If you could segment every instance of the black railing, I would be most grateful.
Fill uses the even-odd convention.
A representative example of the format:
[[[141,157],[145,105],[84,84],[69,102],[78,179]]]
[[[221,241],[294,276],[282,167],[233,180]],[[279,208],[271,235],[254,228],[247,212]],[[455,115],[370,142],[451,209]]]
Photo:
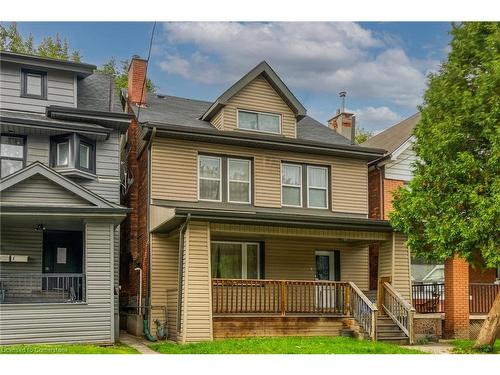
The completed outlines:
[[[412,285],[412,293],[413,305],[415,308],[417,313],[440,313],[444,312],[444,283],[436,283],[432,284],[416,284]]]

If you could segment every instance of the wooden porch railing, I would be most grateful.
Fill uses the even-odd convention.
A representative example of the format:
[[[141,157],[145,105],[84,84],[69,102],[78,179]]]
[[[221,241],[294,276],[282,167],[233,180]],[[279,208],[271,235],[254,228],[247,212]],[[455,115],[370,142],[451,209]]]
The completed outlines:
[[[342,316],[353,316],[364,330],[374,339],[375,335],[375,321],[376,307],[353,283],[328,281],[282,280],[212,279],[212,309],[214,314],[274,314],[283,316],[293,314],[312,314]]]
[[[387,314],[401,329],[408,337],[411,345],[414,341],[414,334],[413,325],[415,310],[410,303],[405,300],[389,283],[385,282],[383,285],[383,296],[382,307]]]
[[[444,313],[444,283],[434,283],[430,284],[412,284],[412,295],[413,305],[415,306],[416,312],[425,314],[426,313]]]
[[[472,314],[486,314],[489,312],[498,293],[500,293],[500,284],[473,283],[469,285],[469,293],[470,297],[469,304],[469,312]]]

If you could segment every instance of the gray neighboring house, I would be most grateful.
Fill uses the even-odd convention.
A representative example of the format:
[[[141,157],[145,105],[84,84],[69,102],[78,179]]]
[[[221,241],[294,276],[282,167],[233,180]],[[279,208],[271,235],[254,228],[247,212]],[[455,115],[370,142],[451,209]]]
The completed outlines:
[[[106,75],[94,73],[96,66],[6,52],[0,52],[0,115],[1,135],[0,158],[1,167],[0,192],[0,344],[56,342],[80,342],[113,343],[118,334],[118,304],[119,226],[129,209],[120,206],[120,144],[130,123],[130,116],[124,113],[116,93],[112,78]]]

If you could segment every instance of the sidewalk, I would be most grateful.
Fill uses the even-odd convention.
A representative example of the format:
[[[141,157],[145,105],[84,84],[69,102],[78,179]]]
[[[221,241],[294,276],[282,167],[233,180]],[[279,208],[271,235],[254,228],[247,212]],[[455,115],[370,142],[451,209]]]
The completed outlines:
[[[436,354],[451,354],[454,347],[450,344],[445,342],[440,342],[436,343],[431,343],[423,345],[420,345],[402,346],[409,349],[413,349],[420,350],[427,353]]]
[[[138,351],[142,354],[159,354],[148,347],[149,341],[141,337],[134,336],[124,331],[120,331],[120,335],[119,340],[123,343],[131,347],[132,347]]]

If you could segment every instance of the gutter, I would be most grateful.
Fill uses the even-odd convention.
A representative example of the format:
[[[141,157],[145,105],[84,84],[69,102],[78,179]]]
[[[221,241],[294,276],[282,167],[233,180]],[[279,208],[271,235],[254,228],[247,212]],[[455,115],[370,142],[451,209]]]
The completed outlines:
[[[152,235],[150,225],[150,212],[151,206],[150,202],[151,192],[151,152],[150,154],[152,141],[157,130],[154,127],[152,135],[145,148],[143,148],[148,150],[147,161],[148,190],[147,193],[147,210],[146,225],[148,233],[147,249],[148,255],[148,278],[147,283],[148,303],[152,302],[151,301],[151,262],[152,256],[151,243],[151,239]],[[148,313],[150,314],[152,313],[151,308]],[[150,326],[153,325],[151,321]],[[165,320],[165,324],[167,323]]]
[[[182,293],[181,294],[182,288],[184,271],[183,267],[184,259],[184,239],[185,231],[189,222],[192,214],[188,213],[185,221],[182,225],[179,230],[179,241],[178,272],[178,292],[177,313],[176,326],[177,334],[180,335],[181,315]]]

